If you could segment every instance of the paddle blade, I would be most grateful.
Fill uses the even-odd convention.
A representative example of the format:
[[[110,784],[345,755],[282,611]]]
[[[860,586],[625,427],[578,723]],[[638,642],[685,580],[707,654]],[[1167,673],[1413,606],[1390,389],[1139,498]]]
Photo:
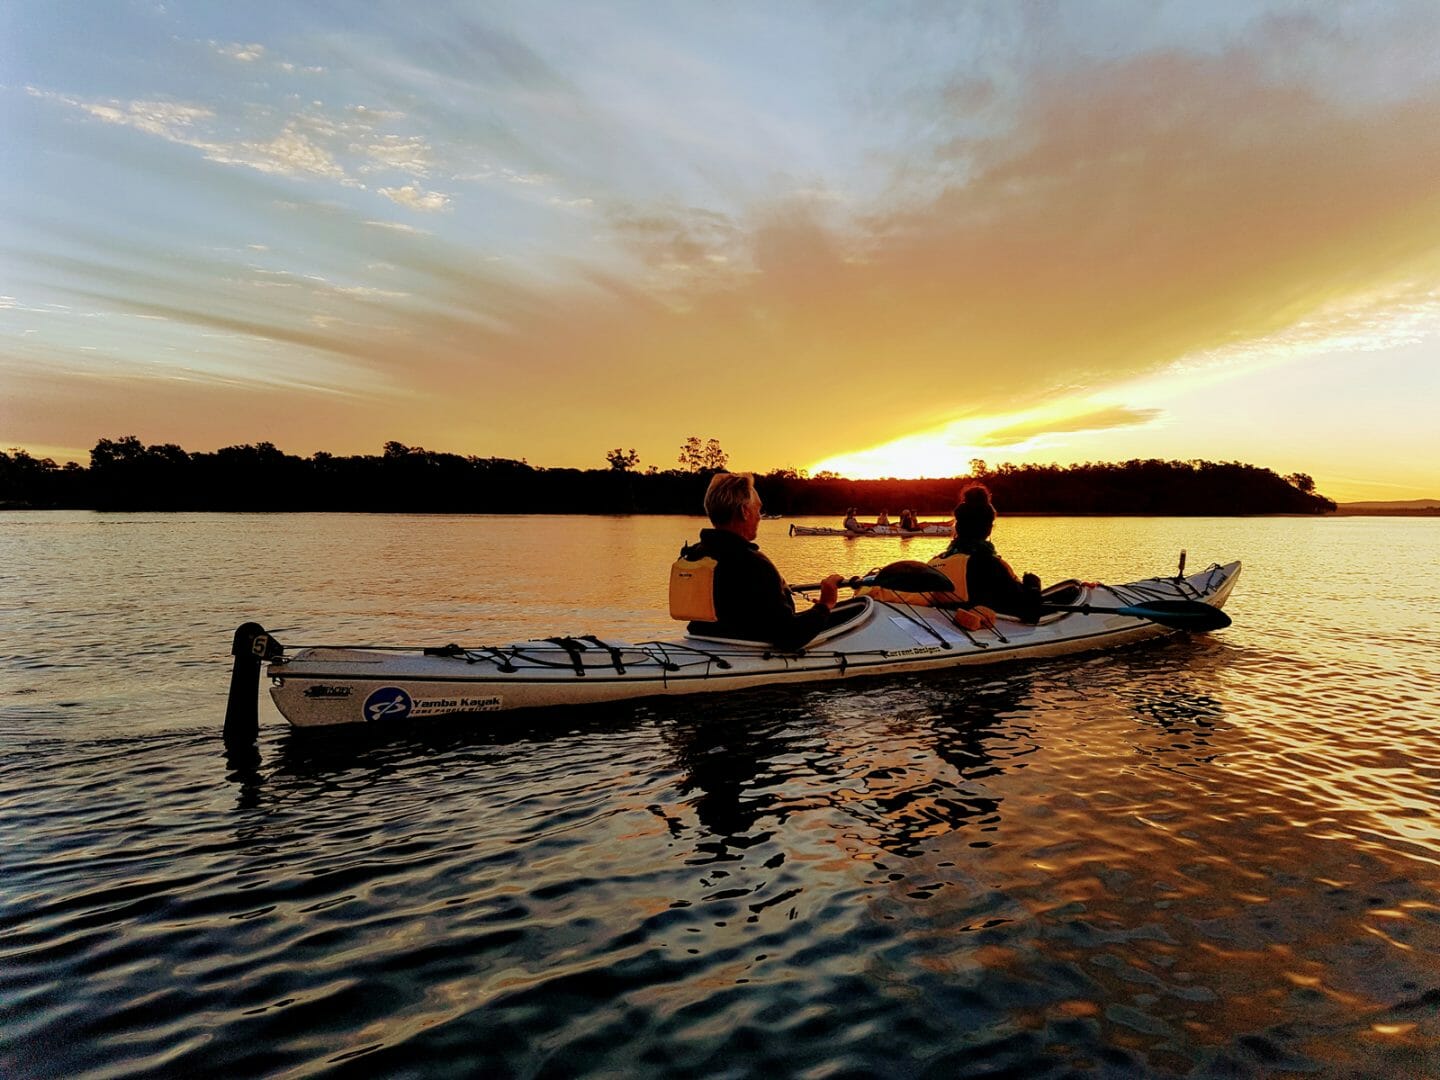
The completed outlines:
[[[848,578],[842,581],[840,585],[855,588],[863,586],[874,586],[898,592],[913,593],[951,593],[955,586],[942,572],[925,563],[908,560],[902,560],[873,571],[866,575]],[[820,583],[807,583],[788,586],[793,591],[811,591],[821,588]]]
[[[889,564],[866,577],[860,584],[872,585],[898,592],[925,593],[952,592],[956,587],[947,576],[936,568],[925,563],[911,560],[904,560]]]
[[[1231,625],[1232,621],[1222,610],[1198,601],[1178,599],[1174,600],[1157,600],[1118,609],[1120,613],[1141,618],[1175,629],[1199,632],[1222,629]]]

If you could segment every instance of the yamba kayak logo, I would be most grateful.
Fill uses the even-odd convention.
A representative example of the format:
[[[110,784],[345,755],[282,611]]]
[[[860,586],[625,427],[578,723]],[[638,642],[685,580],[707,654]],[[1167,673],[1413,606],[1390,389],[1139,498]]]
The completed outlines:
[[[413,704],[410,696],[403,688],[385,687],[372,692],[364,702],[363,711],[366,721],[387,721],[403,719],[410,714]]]

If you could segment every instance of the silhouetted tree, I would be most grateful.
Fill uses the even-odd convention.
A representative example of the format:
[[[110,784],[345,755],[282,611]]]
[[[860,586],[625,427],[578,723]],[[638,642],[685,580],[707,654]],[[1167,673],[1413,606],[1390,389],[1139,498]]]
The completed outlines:
[[[640,460],[636,451],[632,448],[626,451],[618,447],[609,451],[605,457],[613,471],[626,472],[638,465]]]
[[[678,462],[686,471],[695,472],[700,470],[703,466],[703,448],[700,438],[696,436],[689,436],[681,446]]]
[[[722,449],[718,439],[712,438],[702,444],[701,438],[691,435],[680,448],[679,463],[686,471],[693,472],[709,471],[714,472],[723,471],[728,463],[728,456]]]
[[[717,439],[711,438],[706,443],[701,458],[703,470],[717,472],[725,470],[728,463],[728,456],[722,449]]]

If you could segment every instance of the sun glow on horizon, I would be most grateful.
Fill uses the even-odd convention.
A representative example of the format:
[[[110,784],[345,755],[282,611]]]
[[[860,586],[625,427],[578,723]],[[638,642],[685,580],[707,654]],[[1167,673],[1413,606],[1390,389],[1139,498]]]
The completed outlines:
[[[959,475],[969,469],[969,462],[980,455],[976,449],[952,433],[952,428],[960,425],[948,425],[935,431],[917,434],[857,451],[840,454],[814,463],[808,468],[811,475],[830,472],[852,479],[904,478],[909,479],[939,478]]]
[[[829,457],[810,466],[810,473],[831,472],[853,479],[905,478],[910,479],[945,478],[970,474],[976,459],[988,465],[1058,460],[1078,436],[1111,430],[1115,425],[1138,426],[1152,423],[1159,410],[1134,410],[1092,398],[1068,398],[1052,406],[1015,413],[965,419],[885,443]]]

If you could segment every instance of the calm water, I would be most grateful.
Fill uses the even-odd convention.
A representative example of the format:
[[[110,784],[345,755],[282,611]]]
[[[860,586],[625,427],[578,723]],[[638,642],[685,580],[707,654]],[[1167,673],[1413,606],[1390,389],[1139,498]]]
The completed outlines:
[[[1417,519],[1002,519],[996,541],[1019,569],[1121,581],[1172,570],[1183,546],[1193,567],[1240,557],[1246,564],[1224,633],[1033,666],[676,702],[436,725],[399,738],[294,736],[264,698],[258,762],[227,761],[219,739],[234,626],[255,617],[287,642],[477,643],[554,633],[643,638],[675,633],[663,610],[666,566],[699,519],[465,518],[409,516],[0,514],[0,1075],[1018,1076],[1437,1076],[1440,1060],[1440,521]],[[933,553],[939,541],[793,538],[767,521],[760,540],[793,581]]]

